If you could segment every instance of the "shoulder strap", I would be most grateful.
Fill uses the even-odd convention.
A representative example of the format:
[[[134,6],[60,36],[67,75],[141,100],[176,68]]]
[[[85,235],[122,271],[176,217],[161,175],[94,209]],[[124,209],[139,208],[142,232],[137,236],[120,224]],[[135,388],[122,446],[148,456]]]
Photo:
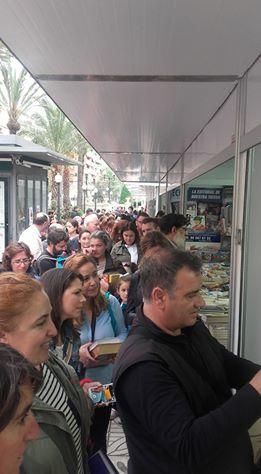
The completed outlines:
[[[116,322],[114,314],[110,303],[110,299],[109,298],[110,294],[111,293],[107,292],[105,294],[106,301],[107,299],[108,306],[108,310],[111,321],[111,323],[114,333],[115,337],[117,334],[117,322]]]

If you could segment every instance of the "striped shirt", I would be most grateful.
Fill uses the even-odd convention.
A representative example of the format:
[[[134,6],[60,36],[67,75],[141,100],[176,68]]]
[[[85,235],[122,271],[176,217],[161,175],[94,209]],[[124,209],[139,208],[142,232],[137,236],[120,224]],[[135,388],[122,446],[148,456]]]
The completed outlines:
[[[81,437],[80,420],[78,424],[75,416],[70,406],[70,402],[64,388],[60,382],[54,375],[47,365],[44,363],[43,370],[43,384],[41,389],[37,395],[42,401],[51,407],[58,410],[63,412],[68,426],[71,432],[77,455],[78,474],[84,474],[83,463],[82,448],[81,441]]]

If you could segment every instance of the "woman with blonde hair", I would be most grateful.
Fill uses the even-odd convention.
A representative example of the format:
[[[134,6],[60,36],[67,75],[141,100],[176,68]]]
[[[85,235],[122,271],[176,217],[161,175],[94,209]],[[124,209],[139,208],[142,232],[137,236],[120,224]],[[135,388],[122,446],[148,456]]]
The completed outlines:
[[[23,472],[27,473],[48,474],[81,474],[89,472],[87,461],[86,447],[90,424],[90,408],[85,395],[79,384],[75,371],[49,351],[50,342],[57,336],[57,331],[50,317],[51,309],[49,300],[40,283],[24,274],[2,273],[0,277],[0,342],[7,344],[19,352],[38,369],[42,368],[43,382],[41,389],[37,392],[32,409],[40,428],[39,438],[30,442],[25,454],[23,466]]]
[[[90,379],[100,381],[103,385],[112,382],[113,361],[110,357],[101,362],[97,361],[90,353],[89,348],[93,342],[108,338],[119,338],[123,341],[127,335],[127,330],[125,325],[121,308],[117,299],[112,294],[103,295],[100,289],[100,280],[98,275],[96,261],[92,256],[78,254],[68,258],[65,264],[65,268],[81,275],[83,279],[83,294],[86,299],[79,328],[81,341],[80,355],[80,359],[85,368],[84,376]],[[94,451],[100,449],[106,450],[106,435],[109,422],[110,412],[109,407],[95,409],[94,422],[91,431],[91,436],[94,441]]]

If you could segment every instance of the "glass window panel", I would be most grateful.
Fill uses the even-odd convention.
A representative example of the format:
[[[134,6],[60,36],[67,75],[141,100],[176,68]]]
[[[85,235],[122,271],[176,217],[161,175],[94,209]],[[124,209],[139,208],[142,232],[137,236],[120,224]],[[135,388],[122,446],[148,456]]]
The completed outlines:
[[[30,225],[33,223],[34,205],[34,184],[33,180],[27,180],[27,205],[28,221],[28,225]]]
[[[35,182],[35,210],[36,212],[40,212],[41,210],[41,182],[37,180]]]
[[[47,183],[46,181],[42,181],[42,212],[47,212]]]
[[[25,208],[26,204],[25,199],[25,179],[19,178],[17,182],[18,193],[17,196],[17,232],[18,236],[25,230],[26,226],[26,212]]]
[[[202,308],[201,312],[212,334],[224,345],[228,347],[229,337],[229,297],[231,246],[231,238],[233,203],[234,165],[234,158],[186,184],[185,188],[186,212],[189,222],[186,240],[186,249],[196,254],[203,260],[203,295],[207,307]]]
[[[244,269],[245,279],[244,310],[244,317],[245,323],[242,336],[243,356],[260,364],[261,362],[261,346],[260,342],[261,328],[261,321],[260,312],[261,302],[260,279],[260,243],[261,221],[260,191],[261,169],[261,144],[253,149],[253,157],[249,164],[249,180],[247,188],[248,195],[246,212],[247,220],[247,224],[245,228],[246,234],[246,239],[245,249],[246,255],[245,259],[246,265]]]

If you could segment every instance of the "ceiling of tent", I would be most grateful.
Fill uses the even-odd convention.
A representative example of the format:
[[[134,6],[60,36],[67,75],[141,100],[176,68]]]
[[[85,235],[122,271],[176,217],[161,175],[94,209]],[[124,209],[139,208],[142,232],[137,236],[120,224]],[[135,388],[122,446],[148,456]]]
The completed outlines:
[[[76,126],[122,181],[158,182],[178,159],[180,155],[209,120],[235,85],[236,78],[246,70],[261,51],[261,0],[131,0],[0,0],[0,36],[5,43]]]

